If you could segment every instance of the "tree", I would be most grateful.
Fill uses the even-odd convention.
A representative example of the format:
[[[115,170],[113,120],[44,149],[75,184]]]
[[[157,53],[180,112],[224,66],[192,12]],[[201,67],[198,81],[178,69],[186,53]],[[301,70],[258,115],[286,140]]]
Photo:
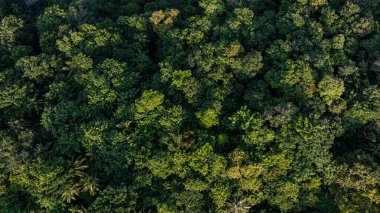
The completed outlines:
[[[173,72],[173,78],[172,83],[171,85],[177,89],[179,90],[183,90],[184,87],[187,82],[191,80],[190,79],[192,75],[191,71],[189,70],[181,71],[177,70]]]
[[[204,9],[206,15],[212,16],[213,15],[218,15],[222,13],[224,8],[224,4],[223,1],[217,0],[203,0],[199,2],[199,6]]]
[[[270,202],[275,205],[279,207],[282,211],[286,211],[292,209],[298,201],[299,186],[293,183],[289,182],[284,182],[282,183],[278,183],[275,188],[273,193],[269,201]]]
[[[179,11],[175,9],[168,9],[170,10],[165,10],[167,11],[160,10],[153,12],[151,18],[150,16],[150,20],[153,26],[153,30],[160,36],[163,36],[170,28],[174,23],[174,19],[179,15]]]
[[[140,99],[135,102],[136,107],[136,111],[139,113],[148,113],[148,112],[153,110],[162,104],[164,100],[164,95],[161,93],[157,91],[153,90],[145,90],[142,94]]]
[[[38,29],[41,35],[39,41],[41,48],[45,50],[47,52],[52,52],[56,49],[55,47],[56,39],[58,38],[59,34],[60,27],[65,25],[67,23],[66,20],[66,14],[64,10],[57,6],[52,6],[48,8],[46,8],[46,9],[42,15],[38,18],[36,26]]]
[[[217,111],[214,109],[205,109],[198,112],[196,114],[197,117],[203,125],[207,128],[209,128],[213,126],[215,126],[219,124],[218,115],[218,111]]]
[[[242,138],[244,142],[250,145],[255,145],[259,148],[263,148],[264,144],[271,142],[274,138],[274,132],[270,129],[263,125],[264,121],[261,116],[250,112],[247,107],[242,107],[241,109],[229,118],[231,127],[239,130],[243,132]]]
[[[58,67],[58,63],[55,57],[49,58],[49,56],[43,55],[39,56],[41,57],[30,56],[32,57],[24,57],[20,59],[16,62],[15,66],[23,72],[23,76],[31,80],[33,80],[39,83],[42,83],[45,79],[53,76],[54,74],[54,70]]]
[[[91,205],[89,208],[90,211],[97,211],[104,212],[102,211],[123,212],[131,210],[132,210],[137,203],[137,194],[132,191],[132,189],[128,189],[126,186],[114,187],[108,186],[108,187],[104,189]]]
[[[347,164],[339,165],[336,171],[337,173],[335,177],[337,179],[335,182],[338,186],[333,188],[333,192],[339,208],[342,211],[352,211],[371,210],[376,211],[376,204],[380,204],[380,195],[378,190],[374,186],[378,181],[378,170],[374,170],[367,166],[359,163],[355,163],[354,165],[349,167]],[[347,192],[353,190],[349,193]]]
[[[319,83],[318,85],[319,93],[321,97],[325,101],[327,105],[332,105],[333,101],[338,100],[345,90],[343,80],[334,78],[328,75],[326,75]]]
[[[232,202],[227,203],[227,208],[226,212],[231,213],[245,213],[249,212],[250,206],[246,204],[246,199],[244,198],[240,198],[239,200]]]
[[[325,0],[311,0],[311,2],[310,2],[313,7],[319,7],[326,4],[328,2]]]
[[[238,77],[247,78],[245,77],[251,78],[255,76],[261,69],[263,66],[262,61],[262,57],[261,53],[257,52],[256,53],[252,53],[248,54],[241,59],[239,59],[231,63],[231,67],[234,71]]]
[[[0,212],[280,212],[380,212],[379,180],[380,92],[378,81],[380,77],[380,3],[374,0],[286,0],[282,1],[264,0],[69,0],[25,1],[0,0]]]
[[[281,125],[289,123],[294,115],[299,109],[290,102],[289,103],[285,103],[277,106],[272,107],[266,110],[264,114],[265,119],[269,121],[271,126],[274,127],[278,127]]]
[[[296,94],[302,93],[306,97],[312,97],[315,91],[315,79],[313,70],[311,69],[309,65],[302,61],[291,61],[289,60],[285,62],[285,67],[278,72],[277,70],[271,70],[266,73],[266,78],[273,88],[280,88],[291,95],[300,96]]]
[[[16,40],[18,33],[18,31],[22,29],[24,22],[20,19],[14,16],[9,16],[1,19],[0,28],[0,49],[9,50],[15,45]]]

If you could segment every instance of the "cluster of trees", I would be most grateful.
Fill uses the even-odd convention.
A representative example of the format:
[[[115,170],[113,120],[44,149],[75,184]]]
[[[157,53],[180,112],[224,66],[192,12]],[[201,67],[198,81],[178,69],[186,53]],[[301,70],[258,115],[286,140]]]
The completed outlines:
[[[263,212],[380,212],[380,44],[380,2],[372,0],[108,0],[48,0],[44,1],[0,0],[0,212]]]

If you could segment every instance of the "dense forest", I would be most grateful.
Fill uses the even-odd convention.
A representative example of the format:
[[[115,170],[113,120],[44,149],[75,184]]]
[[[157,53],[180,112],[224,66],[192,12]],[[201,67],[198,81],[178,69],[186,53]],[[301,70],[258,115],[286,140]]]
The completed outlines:
[[[309,212],[380,213],[380,21],[380,4],[378,0],[0,0],[0,212],[98,212],[102,213],[147,212],[228,212],[232,213]]]

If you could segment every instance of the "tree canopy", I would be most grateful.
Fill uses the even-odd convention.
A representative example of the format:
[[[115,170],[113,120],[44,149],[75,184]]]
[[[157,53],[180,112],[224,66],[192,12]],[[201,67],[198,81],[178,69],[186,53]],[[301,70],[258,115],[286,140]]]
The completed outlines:
[[[380,34],[380,2],[374,0],[128,0],[0,0],[0,212],[233,212],[237,213],[260,212],[380,212]]]

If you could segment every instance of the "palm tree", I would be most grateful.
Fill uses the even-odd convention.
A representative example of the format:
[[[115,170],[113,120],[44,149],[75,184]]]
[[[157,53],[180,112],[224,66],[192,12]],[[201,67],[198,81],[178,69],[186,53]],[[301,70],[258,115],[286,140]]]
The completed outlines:
[[[81,178],[82,187],[82,191],[91,193],[89,194],[93,196],[94,196],[99,189],[99,187],[97,179],[93,178],[89,176],[85,176],[82,180]]]
[[[251,207],[250,207],[248,203],[246,203],[246,199],[242,197],[238,198],[240,199],[231,202],[227,202],[227,208],[226,213],[247,213]]]
[[[63,193],[62,196],[63,201],[68,202],[66,203],[71,203],[71,202],[76,200],[77,196],[79,195],[80,189],[79,185],[76,184],[72,186],[67,188]]]
[[[16,130],[25,130],[28,125],[25,120],[21,119],[17,120],[13,120],[8,122],[8,125],[12,128]]]
[[[82,159],[77,159],[74,163],[74,172],[75,176],[80,177],[80,178],[84,176],[85,175],[84,170],[88,168],[88,166],[84,164],[84,163],[86,159],[87,158],[80,158]]]
[[[70,208],[69,211],[75,213],[87,213],[87,211],[82,205],[80,206],[75,206]]]

